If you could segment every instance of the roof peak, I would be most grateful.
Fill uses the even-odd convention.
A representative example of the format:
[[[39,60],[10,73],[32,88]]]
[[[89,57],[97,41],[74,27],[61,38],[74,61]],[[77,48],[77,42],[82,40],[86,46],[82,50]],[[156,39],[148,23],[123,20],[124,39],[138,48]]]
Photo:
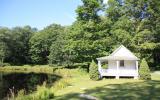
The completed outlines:
[[[115,51],[110,54],[110,56],[127,56],[137,58],[132,52],[123,45],[120,45]]]
[[[121,45],[117,48],[110,54],[111,56],[115,54],[118,50],[122,48],[122,47],[128,50],[124,45]]]
[[[123,45],[121,45],[115,50],[113,51],[115,52],[113,52],[108,56],[97,58],[97,60],[101,60],[99,59],[104,60],[139,60],[132,52]]]

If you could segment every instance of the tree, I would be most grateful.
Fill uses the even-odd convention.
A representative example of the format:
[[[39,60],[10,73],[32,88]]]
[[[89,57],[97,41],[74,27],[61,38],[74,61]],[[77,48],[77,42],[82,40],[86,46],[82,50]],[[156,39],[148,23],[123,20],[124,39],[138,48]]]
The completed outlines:
[[[67,36],[66,38],[68,31],[67,33],[68,29],[67,27],[62,31],[61,32],[57,37],[55,41],[53,42],[52,43],[50,47],[50,53],[48,57],[49,59],[49,64],[53,65],[52,64],[62,65],[66,66],[71,65],[71,63],[70,58],[71,60],[70,56],[72,55],[68,55],[68,53],[65,48],[66,44],[68,43],[67,38]]]
[[[150,70],[146,60],[144,59],[142,59],[139,70],[140,79],[149,80],[151,79]]]
[[[148,62],[148,64],[157,67],[155,66],[159,65],[160,55],[159,57],[160,53],[158,51],[160,50],[159,46],[158,46],[160,42],[159,40],[160,40],[159,34],[159,29],[160,25],[157,23],[160,21],[159,18],[160,8],[159,10],[160,1],[156,0],[152,1],[148,0],[137,0],[139,1],[131,0],[126,0],[126,15],[132,18],[133,25],[134,31],[135,36],[132,41],[133,41],[132,45],[135,50],[135,52],[139,52],[141,53],[140,56],[142,58],[146,58],[146,59]],[[150,48],[150,47],[154,47],[155,48]]]
[[[153,39],[152,37],[153,40],[150,42],[150,45],[154,44],[152,45],[156,48],[150,50],[149,54],[150,53],[151,54],[153,62],[152,63],[153,66],[157,66],[157,68],[160,64],[159,62],[160,60],[160,51],[159,53],[160,49],[160,45],[159,47],[160,41],[160,23],[159,25],[160,20],[159,15],[160,17],[160,1],[158,0],[150,1],[148,0],[147,7],[146,11],[149,17],[148,18],[148,23],[147,21],[148,29],[152,32],[153,36],[152,34]]]
[[[9,48],[10,44],[9,46],[10,42],[10,38],[11,40],[10,34],[10,30],[7,28],[4,27],[0,28],[0,62],[2,65],[5,61],[10,55],[11,50]]]
[[[100,9],[101,11],[103,6],[102,3],[103,5],[103,0],[82,0],[83,3],[80,7],[79,5],[76,11],[77,15],[78,15],[77,18],[78,21],[85,21],[83,22],[91,20],[94,21],[98,21],[99,19],[98,11],[99,13]]]
[[[58,37],[61,33],[63,33],[64,28],[61,26],[56,24],[52,24],[50,25],[41,31],[40,31],[35,34],[34,35],[30,40],[30,52],[32,60],[33,63],[40,64],[47,64],[48,60],[48,57],[50,53],[50,46],[51,46],[53,42],[55,42]]]
[[[8,56],[9,51],[7,45],[5,43],[1,42],[0,43],[0,63],[4,64],[2,63],[4,63],[4,59]]]
[[[111,21],[115,22],[126,12],[122,11],[123,6],[121,6],[121,3],[120,5],[119,0],[108,0],[107,6],[108,6],[106,10],[106,16],[110,18],[111,20]]]
[[[89,68],[89,73],[90,79],[95,80],[99,80],[99,76],[98,67],[96,63],[92,60],[92,61]]]
[[[69,34],[68,33],[69,41],[67,47],[68,51],[70,50],[72,55],[75,55],[73,60],[74,60],[75,63],[87,63],[89,68],[89,62],[90,64],[91,60],[96,58],[96,57],[104,55],[106,53],[105,51],[108,46],[108,44],[113,43],[108,41],[112,40],[108,37],[108,31],[106,27],[109,27],[110,25],[110,20],[103,20],[108,18],[101,18],[99,14],[98,15],[99,11],[102,11],[103,5],[103,4],[102,0],[82,0],[83,4],[77,8],[76,12],[78,16],[77,19],[77,21],[71,26]]]
[[[8,57],[8,61],[14,64],[26,64],[31,62],[30,56],[29,53],[29,41],[33,34],[34,34],[35,30],[36,29],[29,27],[31,26],[26,26],[24,27],[16,27],[12,29],[10,34],[11,36],[10,41],[8,45],[9,45],[9,49],[11,50],[10,56]]]

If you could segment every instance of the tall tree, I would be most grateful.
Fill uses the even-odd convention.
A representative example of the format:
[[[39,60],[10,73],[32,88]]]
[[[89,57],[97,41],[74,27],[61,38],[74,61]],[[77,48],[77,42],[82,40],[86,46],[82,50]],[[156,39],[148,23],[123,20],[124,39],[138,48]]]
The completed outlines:
[[[10,44],[9,40],[10,42],[10,30],[7,28],[2,27],[1,29],[0,27],[0,63],[2,63],[8,58],[6,57],[10,57],[9,56],[10,51],[8,47],[9,47],[9,42]]]
[[[48,26],[47,27],[40,31],[35,34],[34,35],[30,40],[30,52],[32,60],[33,63],[42,64],[46,64],[48,62],[48,58],[50,51],[50,46],[51,46],[53,42],[55,42],[57,38],[62,32],[64,28],[61,26],[56,24],[52,24]]]
[[[102,7],[103,1],[104,0],[82,0],[82,2],[83,4],[77,8],[76,12],[78,16],[77,17],[78,21],[89,21],[90,20],[97,21],[99,18],[98,12],[101,10],[102,10],[103,5]]]
[[[23,64],[30,63],[29,47],[29,41],[31,37],[35,31],[35,29],[33,29],[29,26],[24,26],[26,27],[16,27],[11,30],[11,36],[12,36],[10,45],[12,45],[8,48],[11,50],[11,54],[8,60],[13,63],[16,64]]]
[[[66,31],[68,31],[68,27],[65,27],[64,30],[61,30],[60,33],[55,40],[56,41],[53,41],[50,47],[50,53],[48,57],[49,59],[49,64],[52,64],[50,65],[54,64],[67,66],[70,65],[71,62],[67,62],[70,61],[70,55],[67,54],[69,53],[65,51],[65,47],[68,42],[67,40],[67,36],[66,38],[68,32]]]
[[[160,55],[158,51],[160,50],[159,45],[160,41],[159,40],[159,26],[158,22],[160,21],[159,18],[160,8],[159,10],[160,5],[160,1],[156,0],[151,1],[149,0],[137,0],[139,1],[131,0],[126,0],[126,12],[127,10],[126,14],[133,20],[133,24],[135,36],[133,39],[133,44],[132,44],[135,49],[135,51],[140,53],[140,57],[142,58],[146,58],[146,59],[149,63],[150,64],[156,64],[152,66],[156,66],[158,63],[159,65],[158,60],[160,60],[159,55]]]
[[[94,59],[99,56],[102,55],[104,55],[106,47],[108,45],[110,38],[106,37],[107,36],[108,36],[106,27],[109,26],[110,22],[110,20],[106,20],[109,22],[105,23],[103,22],[105,18],[101,18],[99,14],[100,11],[102,11],[103,5],[103,1],[101,0],[82,0],[82,5],[78,7],[76,11],[78,16],[77,17],[78,20],[71,26],[69,34],[69,38],[70,40],[67,47],[71,52],[72,55],[76,55],[74,57],[74,62],[79,63],[90,63],[92,59]],[[104,46],[105,44],[106,46]]]

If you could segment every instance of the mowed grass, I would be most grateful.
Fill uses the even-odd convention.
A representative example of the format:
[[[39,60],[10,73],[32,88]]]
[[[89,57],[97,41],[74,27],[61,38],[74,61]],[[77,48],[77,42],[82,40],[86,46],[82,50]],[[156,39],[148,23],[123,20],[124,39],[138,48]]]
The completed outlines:
[[[78,70],[74,70],[73,69],[72,74],[74,74],[72,78],[69,78],[69,81],[68,81],[70,85],[65,88],[59,90],[54,93],[55,95],[55,100],[87,100],[93,97],[98,100],[139,100],[160,100],[160,73],[153,73],[152,71],[152,80],[142,80],[126,79],[122,78],[124,79],[115,80],[117,79],[109,79],[105,78],[102,80],[98,81],[94,81],[90,80],[88,74],[82,73],[79,75],[75,73],[78,73]]]

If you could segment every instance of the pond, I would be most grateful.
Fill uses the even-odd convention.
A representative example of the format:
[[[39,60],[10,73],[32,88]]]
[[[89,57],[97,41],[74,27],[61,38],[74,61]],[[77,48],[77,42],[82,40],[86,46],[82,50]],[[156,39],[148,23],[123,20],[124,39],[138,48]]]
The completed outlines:
[[[17,93],[19,90],[24,89],[26,93],[30,93],[36,89],[37,85],[42,85],[44,81],[45,82],[47,83],[47,86],[49,86],[53,85],[53,83],[61,78],[62,77],[53,74],[39,73],[8,73],[0,72],[0,100],[10,95],[10,89],[11,89],[15,92],[13,93]]]

